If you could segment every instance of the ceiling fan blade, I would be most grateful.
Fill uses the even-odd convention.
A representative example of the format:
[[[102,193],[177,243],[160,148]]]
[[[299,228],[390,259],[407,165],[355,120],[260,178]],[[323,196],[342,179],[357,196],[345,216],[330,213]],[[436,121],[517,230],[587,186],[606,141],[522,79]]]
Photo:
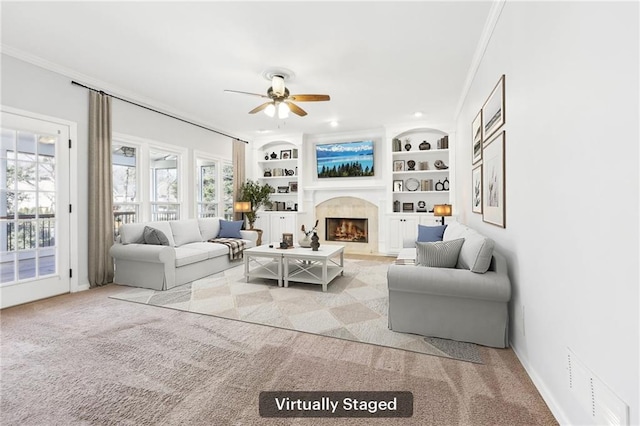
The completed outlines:
[[[256,96],[269,99],[269,97],[265,95],[247,92],[231,90],[226,89],[223,91],[230,93],[243,94],[247,95]]]
[[[273,103],[274,102],[267,102],[262,104],[250,111],[249,110],[249,114],[254,114],[263,110]]]
[[[299,94],[297,95],[290,95],[287,99],[299,102],[322,101],[327,101],[331,100],[329,95],[315,94]]]
[[[296,105],[291,102],[287,101],[284,102],[289,106],[290,111],[300,116],[304,116],[308,113]]]

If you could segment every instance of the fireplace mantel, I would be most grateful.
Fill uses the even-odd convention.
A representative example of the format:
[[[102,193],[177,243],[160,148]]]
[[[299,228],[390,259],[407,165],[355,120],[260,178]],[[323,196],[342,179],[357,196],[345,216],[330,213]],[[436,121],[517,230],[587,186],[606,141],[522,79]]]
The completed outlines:
[[[338,187],[334,186],[307,186],[303,189],[306,191],[343,191],[366,190],[383,191],[387,188],[383,185],[351,185],[347,186],[342,186]]]

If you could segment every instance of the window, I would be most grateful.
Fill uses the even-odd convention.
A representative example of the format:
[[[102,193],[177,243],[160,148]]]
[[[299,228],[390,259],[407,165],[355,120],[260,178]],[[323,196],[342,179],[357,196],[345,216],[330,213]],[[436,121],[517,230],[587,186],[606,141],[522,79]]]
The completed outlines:
[[[195,168],[198,187],[196,193],[196,213],[198,217],[222,217],[228,220],[232,220],[233,216],[233,167],[231,163],[218,159],[212,157],[208,157],[203,153],[196,158]]]
[[[198,217],[218,217],[217,182],[217,163],[213,161],[201,160],[197,160],[198,180],[198,194],[197,207]]]
[[[183,174],[184,170],[183,163],[187,150],[182,148],[159,144],[151,141],[124,135],[115,135],[112,148],[113,202],[114,226],[114,236],[118,237],[120,226],[127,223],[178,219],[187,213],[182,198],[184,191],[183,184],[188,181]]]
[[[119,229],[122,224],[136,222],[140,212],[140,205],[138,196],[139,192],[138,183],[138,154],[139,150],[137,147],[114,143],[112,147],[113,200],[114,224],[114,234],[116,238],[119,233]]]
[[[151,221],[176,220],[180,218],[178,155],[161,151],[152,150],[149,154],[150,163],[151,203]]]
[[[223,217],[227,220],[233,220],[233,167],[231,163],[226,163],[226,161],[223,165],[223,206],[224,212]]]

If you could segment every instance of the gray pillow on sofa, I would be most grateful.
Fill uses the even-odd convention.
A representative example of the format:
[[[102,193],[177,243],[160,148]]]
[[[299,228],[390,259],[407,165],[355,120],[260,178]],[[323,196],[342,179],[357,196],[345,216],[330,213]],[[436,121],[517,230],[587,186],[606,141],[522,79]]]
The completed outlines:
[[[464,242],[464,238],[454,240],[434,242],[416,242],[416,250],[417,256],[416,263],[420,266],[424,266],[446,268],[455,268],[458,261],[458,257],[461,249]]]
[[[156,245],[163,245],[170,246],[169,241],[165,234],[161,231],[157,229],[147,226],[145,226],[143,233],[143,239],[145,244]]]

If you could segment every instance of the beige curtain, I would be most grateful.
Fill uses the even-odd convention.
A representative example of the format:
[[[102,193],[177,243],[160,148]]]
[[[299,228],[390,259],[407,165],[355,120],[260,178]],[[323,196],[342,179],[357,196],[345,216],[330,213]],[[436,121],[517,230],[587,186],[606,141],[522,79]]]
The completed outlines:
[[[111,166],[111,98],[103,93],[90,91],[89,126],[89,188],[88,193],[89,209],[88,244],[88,270],[90,287],[96,287],[112,282],[114,273],[113,260],[109,254],[109,250],[113,243],[112,171]]]
[[[245,143],[238,140],[233,140],[232,153],[233,169],[234,173],[233,176],[233,201],[240,201],[239,196],[240,188],[245,181]],[[242,213],[236,212],[234,210],[234,220],[242,220]]]

